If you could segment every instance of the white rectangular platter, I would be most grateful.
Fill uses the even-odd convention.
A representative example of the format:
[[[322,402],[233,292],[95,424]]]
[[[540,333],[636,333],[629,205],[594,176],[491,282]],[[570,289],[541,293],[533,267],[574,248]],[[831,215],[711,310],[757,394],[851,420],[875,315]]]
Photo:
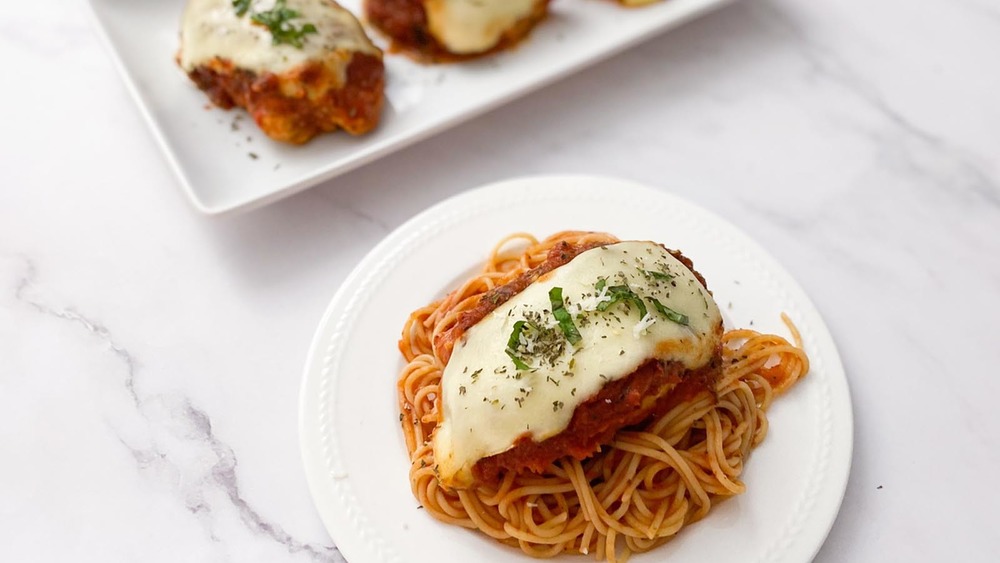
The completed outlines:
[[[733,0],[667,0],[642,8],[623,8],[611,0],[554,0],[548,17],[524,42],[511,51],[470,62],[441,65],[420,65],[401,55],[387,55],[387,101],[379,129],[360,138],[338,133],[324,135],[301,147],[282,144],[267,139],[242,110],[224,111],[210,106],[204,94],[197,90],[175,64],[179,22],[185,0],[89,0],[93,15],[127,85],[193,206],[205,214],[218,214],[263,205],[329,179],[473,117]],[[340,3],[360,15],[361,0],[345,0]],[[384,47],[377,33],[369,33]]]

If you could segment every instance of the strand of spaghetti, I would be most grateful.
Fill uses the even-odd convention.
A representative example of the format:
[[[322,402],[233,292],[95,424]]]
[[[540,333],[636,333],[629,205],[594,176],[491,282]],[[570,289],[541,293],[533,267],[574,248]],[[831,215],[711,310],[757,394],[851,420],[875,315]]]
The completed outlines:
[[[566,524],[568,517],[567,513],[545,515],[544,511],[538,511],[541,521],[536,521],[535,517],[535,511],[532,507],[525,503],[521,509],[524,523],[525,521],[528,531],[537,537],[543,539],[545,543],[554,543],[553,538],[565,534]],[[561,540],[558,542],[563,543],[577,534],[573,532],[570,537],[565,540]]]
[[[644,506],[649,513],[648,515],[635,511],[630,510],[621,516],[621,520],[640,533],[636,535],[627,537],[645,537],[650,538],[656,536],[656,529],[654,521],[653,523],[654,513]],[[646,505],[641,500],[637,500],[633,506]]]
[[[470,516],[458,497],[453,497],[443,490],[438,485],[436,480],[432,480],[428,488],[428,499],[430,503],[429,509],[436,512],[443,513],[457,520],[461,520],[465,526],[473,528],[476,527]]]
[[[522,540],[518,542],[518,544],[524,552],[530,556],[537,558],[551,558],[563,552],[565,548],[565,544],[554,544],[550,546],[541,546]]]
[[[437,307],[437,302],[417,310],[410,316],[404,326],[403,333],[398,345],[401,353],[408,362],[413,360],[417,355],[431,351],[431,344],[426,329],[423,324],[425,318],[431,314]]]
[[[659,435],[663,435],[670,445],[677,444],[695,421],[699,420],[704,414],[714,406],[717,398],[707,393],[702,393],[688,402],[676,406],[658,420],[654,421],[653,425],[649,428],[649,432]],[[667,434],[666,429],[672,429],[675,431]]]
[[[731,480],[732,469],[725,465],[726,453],[723,446],[721,425],[717,411],[713,411],[707,414],[706,432],[707,436],[706,442],[711,452],[708,457],[713,474],[721,485],[732,494],[741,494],[745,489],[742,484]]]
[[[659,501],[674,495],[676,490],[683,490],[683,484],[678,473],[674,472],[669,465],[661,461],[649,458],[643,458],[644,466],[641,473],[636,478],[641,484],[638,494],[651,501]]]
[[[620,501],[617,509],[608,515],[612,520],[619,521],[623,521],[624,517],[632,511],[635,507],[637,502],[641,503],[641,500],[637,499],[634,500],[632,494],[634,490],[640,483],[637,481],[632,481],[627,483],[629,484],[629,491],[619,499],[610,499]],[[641,512],[641,510],[636,509],[637,512]],[[642,529],[641,525],[638,529]],[[646,533],[645,529],[642,533]]]
[[[565,231],[546,238],[539,244],[532,247],[527,250],[521,262],[521,266],[526,270],[539,264],[545,260],[549,251],[558,244],[564,242],[575,245],[580,245],[594,243],[611,243],[619,241],[616,237],[603,233],[596,233],[572,231]]]
[[[637,532],[636,534],[630,534],[629,537],[644,537],[651,538],[656,536],[656,529],[654,520],[655,514],[649,508],[640,496],[637,496],[630,505],[635,508],[626,512],[620,516],[620,519]],[[637,509],[641,506],[643,510]]]
[[[630,553],[643,552],[648,551],[663,543],[663,540],[659,539],[650,540],[646,540],[642,538],[626,538],[625,543],[626,548],[628,549]]]
[[[423,387],[415,394],[413,404],[419,406],[422,413],[428,413],[419,417],[422,422],[435,422],[433,413],[436,399],[439,394],[439,389],[437,385]],[[428,416],[432,417],[429,421],[427,418]]]
[[[583,469],[579,460],[571,459],[567,462],[572,468],[573,478],[575,481],[575,488],[579,494],[581,490],[584,491],[590,518],[598,526],[598,530],[610,535],[612,531],[628,534],[628,528],[619,521],[611,516],[596,496],[595,492],[586,479],[583,473]],[[603,525],[606,531],[600,529]]]
[[[765,363],[774,356],[778,354],[786,353],[798,356],[800,350],[789,344],[784,345],[773,346],[745,352],[741,354],[741,358],[734,367],[735,370],[744,370],[751,371],[745,366]],[[752,346],[745,345],[741,350]],[[734,378],[731,374],[729,378]],[[752,343],[758,345],[760,343]]]
[[[475,494],[459,490],[458,495],[463,507],[478,529],[489,536],[499,540],[505,540],[511,536],[504,531],[505,523],[500,519],[491,518],[479,503],[478,499]]]
[[[679,456],[677,451],[657,435],[646,432],[635,433],[631,432],[620,432],[612,446],[619,449],[632,452],[662,461],[678,472],[688,488],[695,492],[698,499],[698,504],[710,505],[710,500],[700,485],[698,479],[687,463]]]
[[[481,488],[478,491],[478,495],[485,505],[496,507],[501,503],[503,498],[507,496],[514,486],[516,476],[512,473],[507,473],[496,490],[491,495],[487,489]]]
[[[672,498],[668,500],[666,499],[661,503],[651,527],[656,530],[656,538],[665,538],[674,535],[684,526],[686,517],[689,511],[689,503],[682,483],[673,492]]]
[[[524,498],[509,504],[507,513],[512,516],[511,520],[516,520],[524,523],[522,527],[528,527],[530,531],[540,537],[555,536],[573,525],[568,507],[555,513],[547,509],[544,497],[549,495],[530,495]],[[535,519],[536,509],[545,521],[538,524]]]
[[[620,518],[630,528],[636,532],[622,537],[627,538],[650,538],[655,537],[655,531],[652,526],[650,519],[640,517],[632,512],[628,512]]]
[[[431,476],[421,476],[418,481],[418,486],[416,496],[421,505],[439,520],[451,524],[474,529],[476,525],[463,512],[454,510],[447,502],[440,504],[441,498],[437,495],[436,484],[436,480]]]
[[[680,510],[682,504],[687,504],[682,502],[673,503],[661,502],[659,505],[655,514],[651,521],[651,528],[655,531],[655,535],[661,537],[669,536],[675,534],[683,525],[684,521],[683,517],[686,510]]]
[[[555,535],[547,536],[543,536],[518,526],[513,526],[508,523],[504,527],[505,531],[511,536],[523,541],[538,544],[551,545],[560,544],[564,544],[573,540],[581,534],[578,530],[573,530]]]
[[[599,517],[596,507],[597,503],[593,496],[593,492],[588,481],[582,473],[582,468],[576,460],[568,459],[570,460],[564,460],[560,463],[566,471],[570,481],[580,501],[582,510],[587,521],[593,524],[596,528],[598,533],[602,535],[607,534],[607,526]]]
[[[617,556],[615,546],[616,544],[617,534],[614,529],[610,529],[605,537],[605,555],[609,563],[624,563],[628,556],[627,550],[624,555],[624,559],[619,560]]]
[[[403,392],[403,397],[406,402],[414,403],[415,394],[425,385],[435,385],[440,380],[442,367],[434,356],[430,354],[422,353],[409,362],[401,375],[402,383],[400,387]],[[412,381],[412,379],[426,380],[426,384],[420,381]]]
[[[509,492],[499,504],[498,509],[502,512],[507,512],[512,501],[517,497],[525,496],[535,494],[567,492],[573,491],[574,487],[572,483],[565,483],[558,485],[534,486],[520,487]]]
[[[608,506],[617,499],[620,499],[621,506],[613,517],[620,519],[623,514],[630,509],[635,492],[642,483],[642,481],[634,478],[638,470],[642,457],[633,454],[625,456],[627,463],[620,463],[619,466],[625,468],[624,475],[620,478],[614,481],[618,485],[604,494],[606,506]]]
[[[580,537],[578,551],[583,554],[588,554],[590,550],[590,546],[594,539],[593,537],[596,532],[597,534],[596,528],[593,523],[588,521],[587,525],[583,533]]]
[[[780,316],[782,320],[791,333],[796,347],[800,349],[804,348],[800,332],[797,327],[786,313],[782,312]]]
[[[553,534],[551,528],[556,528],[564,530],[571,525],[572,512],[568,504],[563,501],[565,493],[556,493],[544,495],[534,495],[525,498],[520,507],[532,522],[541,529],[545,529],[547,534]],[[536,521],[536,515],[542,521]]]
[[[511,260],[517,260],[521,255],[505,256],[502,253],[503,249],[511,242],[517,240],[525,240],[529,248],[538,244],[538,241],[532,234],[521,232],[508,235],[500,240],[491,251],[487,260],[487,264],[484,268],[484,272],[497,272],[496,265]]]
[[[504,514],[498,511],[495,506],[486,505],[483,501],[481,496],[477,492],[463,496],[460,495],[463,505],[467,508],[471,507],[479,514],[481,519],[494,533],[499,535],[507,520]],[[504,539],[508,536],[504,534],[500,539]]]
[[[606,551],[606,535],[598,533],[597,537],[595,538],[593,546],[595,550],[595,559],[600,560],[609,560]]]
[[[605,483],[598,497],[602,506],[607,508],[620,499],[622,507],[618,511],[627,510],[629,502],[627,492],[641,458],[632,454],[626,454],[621,460],[613,464],[614,470],[610,474],[605,476]],[[620,516],[612,515],[613,519]]]
[[[741,381],[739,391],[736,395],[740,403],[741,411],[747,414],[749,420],[745,421],[740,433],[742,446],[741,453],[742,458],[747,457],[754,442],[754,436],[761,423],[762,416],[758,413],[756,399],[752,389],[749,385]],[[765,422],[765,434],[766,432],[766,420]]]
[[[746,452],[742,447],[750,442],[757,423],[756,406],[752,392],[743,382],[737,382],[724,398],[719,401],[716,411],[720,416],[727,415],[719,420],[729,427],[724,430],[724,451],[729,452],[737,451],[740,455],[732,461],[727,459],[727,463],[739,463]],[[734,478],[740,474],[742,468],[741,466],[725,473]]]

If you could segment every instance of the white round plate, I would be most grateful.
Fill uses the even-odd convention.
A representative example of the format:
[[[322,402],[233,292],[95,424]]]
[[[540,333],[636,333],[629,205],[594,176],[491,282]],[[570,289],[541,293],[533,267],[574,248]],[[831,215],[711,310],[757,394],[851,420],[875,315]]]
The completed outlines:
[[[518,178],[469,191],[430,208],[398,228],[367,255],[335,294],[315,335],[306,364],[300,402],[300,437],[307,478],[320,516],[339,549],[350,563],[420,563],[530,561],[522,553],[474,532],[438,522],[420,508],[409,490],[408,463],[397,411],[396,379],[403,363],[396,346],[409,312],[443,295],[479,267],[495,243],[510,232],[527,231],[540,238],[567,229],[607,231],[623,239],[653,239],[683,251],[705,277],[730,324],[788,335],[779,315],[785,311],[800,329],[811,364],[810,374],[774,404],[770,412],[771,429],[765,441],[751,456],[743,476],[748,492],[715,506],[707,518],[682,530],[673,541],[649,553],[632,557],[636,563],[663,561],[676,563],[710,561],[807,562],[815,555],[833,523],[847,483],[852,451],[852,413],[846,378],[834,342],[815,307],[792,277],[765,251],[730,223],[678,197],[621,180],[576,176]],[[568,554],[560,560],[583,560]]]

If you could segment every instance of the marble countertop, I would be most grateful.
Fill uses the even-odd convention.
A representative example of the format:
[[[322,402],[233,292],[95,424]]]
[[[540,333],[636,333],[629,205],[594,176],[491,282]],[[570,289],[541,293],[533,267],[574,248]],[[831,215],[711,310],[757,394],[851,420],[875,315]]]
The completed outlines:
[[[660,37],[457,128],[299,195],[250,213],[215,218],[199,215],[185,199],[79,3],[40,0],[9,5],[0,28],[0,65],[4,70],[0,148],[0,514],[1,561],[341,561],[313,508],[300,460],[296,420],[300,375],[310,338],[329,299],[359,259],[391,230],[419,211],[467,188],[515,175],[551,172],[595,173],[637,180],[688,198],[734,222],[775,255],[804,286],[829,324],[845,363],[855,409],[855,450],[851,477],[841,513],[816,561],[993,561],[999,552],[993,477],[1000,464],[1000,350],[996,320],[1000,313],[1000,7],[992,0],[794,2],[790,0],[747,0]]]

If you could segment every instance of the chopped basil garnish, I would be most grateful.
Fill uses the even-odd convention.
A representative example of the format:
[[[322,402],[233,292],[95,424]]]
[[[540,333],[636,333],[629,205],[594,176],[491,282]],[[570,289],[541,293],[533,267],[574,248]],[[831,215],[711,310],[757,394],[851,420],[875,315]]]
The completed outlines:
[[[653,270],[641,270],[644,274],[657,280],[666,281],[673,280],[674,276],[661,272]]]
[[[617,303],[622,302],[633,305],[638,309],[640,319],[647,315],[647,310],[643,300],[626,285],[619,285],[617,286],[612,286],[608,288],[608,294],[611,300],[602,302],[597,306],[597,310],[601,311],[605,311]],[[604,286],[604,281],[602,278],[595,287],[600,291]]]
[[[251,17],[252,21],[268,28],[272,36],[272,43],[276,45],[281,44],[289,44],[297,48],[302,48],[304,36],[313,33],[317,33],[317,28],[311,23],[307,23],[297,28],[290,20],[301,17],[298,11],[287,8],[285,0],[277,0],[274,6],[271,10],[254,13]]]
[[[232,0],[232,5],[237,15],[241,17],[245,15],[250,9],[252,0]]]
[[[650,298],[655,307],[658,311],[660,313],[668,319],[674,322],[685,326],[689,324],[689,318],[683,314],[675,311],[659,302],[656,298]]]
[[[507,354],[511,359],[515,366],[519,370],[527,370],[531,368],[522,360],[509,348],[506,351]]]
[[[525,320],[515,322],[513,329],[508,341],[507,346],[507,350],[515,350],[518,344],[519,344],[519,340],[524,328],[527,324]]]
[[[514,325],[505,352],[511,358],[517,370],[526,370],[531,368],[518,356],[516,350],[519,344],[521,334],[527,324],[526,321],[517,321]]]
[[[562,287],[553,287],[549,292],[549,297],[552,308],[552,313],[558,322],[561,330],[568,341],[572,344],[576,344],[581,340],[581,336],[577,328],[573,322],[571,314],[565,308],[562,296]]]

